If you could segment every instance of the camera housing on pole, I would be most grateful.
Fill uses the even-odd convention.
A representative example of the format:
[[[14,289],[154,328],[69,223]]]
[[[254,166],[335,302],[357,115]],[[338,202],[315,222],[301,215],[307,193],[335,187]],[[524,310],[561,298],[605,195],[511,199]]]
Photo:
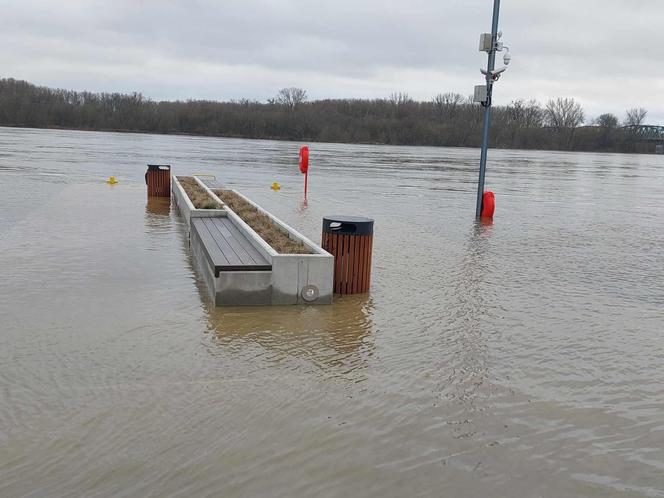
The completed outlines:
[[[486,85],[476,85],[474,88],[474,94],[473,101],[476,103],[486,104],[488,95]]]

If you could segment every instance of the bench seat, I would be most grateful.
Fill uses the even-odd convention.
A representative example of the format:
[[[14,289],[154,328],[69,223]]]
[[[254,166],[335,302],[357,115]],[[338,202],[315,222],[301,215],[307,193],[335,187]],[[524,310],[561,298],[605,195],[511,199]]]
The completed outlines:
[[[191,228],[196,231],[202,243],[205,255],[210,265],[214,270],[215,277],[219,276],[220,272],[257,271],[270,271],[272,267],[270,262],[256,249],[242,232],[227,217],[191,218]]]

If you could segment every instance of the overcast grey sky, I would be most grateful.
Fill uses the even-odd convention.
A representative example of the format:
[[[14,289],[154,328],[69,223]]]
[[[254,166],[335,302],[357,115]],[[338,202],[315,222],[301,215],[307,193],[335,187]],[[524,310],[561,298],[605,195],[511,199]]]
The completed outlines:
[[[97,91],[138,91],[154,99],[203,98],[221,100],[245,97],[264,101],[286,85],[305,88],[311,98],[360,97],[384,97],[401,90],[422,101],[442,92],[451,91],[467,95],[482,81],[479,69],[487,60],[478,50],[478,33],[490,30],[492,0],[277,0],[61,0],[0,0],[0,74],[48,86]],[[545,100],[552,97],[573,96],[583,104],[588,118],[610,111],[622,119],[626,108],[640,106],[649,110],[648,123],[664,124],[664,62],[662,57],[664,9],[663,0],[502,0],[501,27],[505,44],[511,47],[512,63],[495,90],[495,103],[504,104],[518,98]]]

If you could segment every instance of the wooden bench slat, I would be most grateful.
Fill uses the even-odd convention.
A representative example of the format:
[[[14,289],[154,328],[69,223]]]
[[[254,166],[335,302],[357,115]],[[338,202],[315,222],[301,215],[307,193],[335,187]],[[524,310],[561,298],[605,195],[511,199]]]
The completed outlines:
[[[219,233],[227,242],[238,257],[239,257],[243,264],[248,264],[252,265],[258,263],[246,250],[241,243],[239,239],[244,238],[240,232],[235,229],[234,234],[224,221],[229,221],[226,217],[224,220],[220,219],[216,219],[212,222],[215,228]]]
[[[206,217],[203,222],[214,239],[215,242],[221,250],[228,261],[232,265],[241,265],[246,264],[235,252],[227,240],[221,235],[211,219]]]
[[[214,238],[205,225],[200,219],[192,218],[192,225],[194,225],[206,251],[211,266],[215,267],[221,265],[230,265],[230,263],[214,239]]]
[[[227,217],[224,221],[225,226],[228,228],[231,233],[241,235],[237,239],[242,246],[245,250],[252,258],[257,264],[263,264],[269,262],[263,255],[251,242],[248,237],[244,236],[239,228],[233,224],[233,222],[229,219]]]
[[[270,261],[252,244],[247,235],[245,235],[228,217],[223,217],[219,218],[214,218],[216,227],[222,227],[223,233],[227,238],[229,233],[236,245],[233,246],[236,252],[242,259],[245,254],[248,258],[248,264],[265,265],[270,265]]]
[[[228,220],[222,216],[218,218],[191,218],[192,228],[198,233],[207,257],[217,276],[223,271],[271,271],[271,264],[251,244],[244,234]],[[219,222],[225,220],[227,221],[220,227]],[[249,247],[251,245],[251,253]]]

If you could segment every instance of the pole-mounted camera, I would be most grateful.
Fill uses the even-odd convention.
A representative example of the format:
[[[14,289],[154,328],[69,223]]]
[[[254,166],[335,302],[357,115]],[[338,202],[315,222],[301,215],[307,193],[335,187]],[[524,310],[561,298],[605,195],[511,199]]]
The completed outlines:
[[[481,104],[484,108],[484,123],[481,150],[480,167],[476,206],[476,217],[481,217],[484,192],[484,184],[488,146],[493,84],[497,81],[506,70],[511,60],[510,49],[500,41],[502,37],[502,31],[498,31],[498,25],[500,5],[500,0],[494,0],[492,27],[491,33],[484,33],[480,34],[479,50],[488,54],[487,69],[480,69],[487,82],[483,85],[475,86],[473,100]],[[495,70],[495,61],[496,53],[504,50],[503,66]]]
[[[499,41],[502,36],[502,30],[495,35],[495,42],[493,33],[482,33],[480,36],[479,50],[489,54],[489,61],[486,69],[480,69],[480,71],[486,78],[486,84],[476,86],[474,92],[474,102],[480,103],[484,106],[490,105],[491,91],[492,84],[497,81],[506,70],[511,61],[511,56],[509,47],[505,46],[503,42]],[[505,51],[503,58],[504,66],[497,69],[492,68],[495,64],[495,52]]]

